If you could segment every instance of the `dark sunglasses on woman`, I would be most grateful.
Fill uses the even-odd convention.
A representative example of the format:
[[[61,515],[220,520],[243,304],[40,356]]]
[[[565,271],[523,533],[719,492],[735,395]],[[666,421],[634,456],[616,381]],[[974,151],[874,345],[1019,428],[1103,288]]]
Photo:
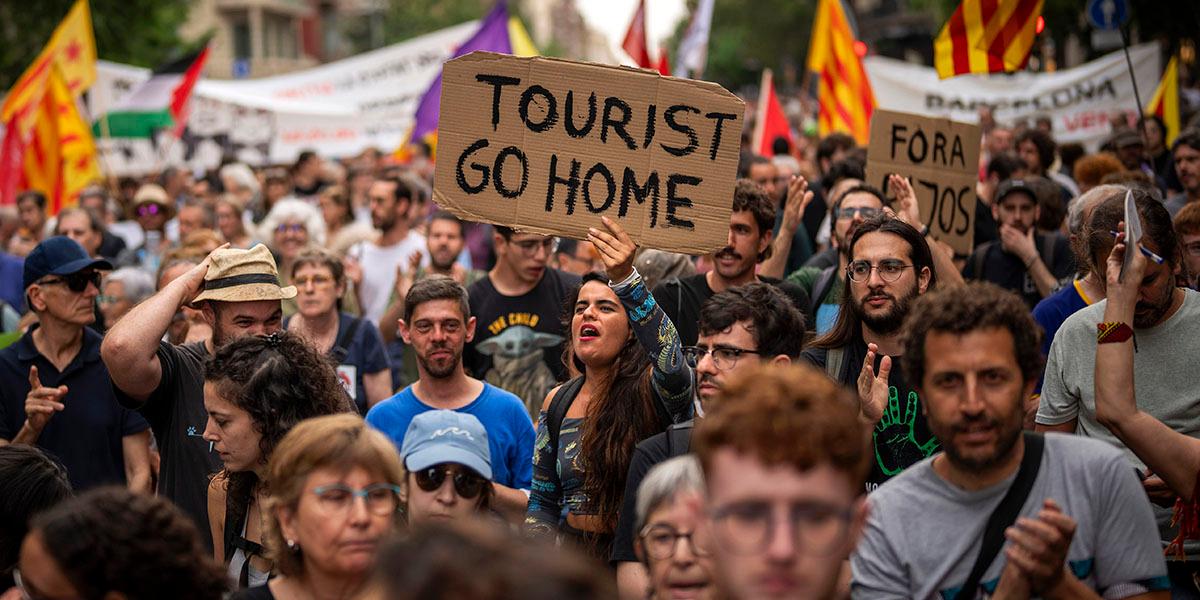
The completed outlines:
[[[453,474],[453,483],[456,494],[465,499],[471,499],[479,496],[488,481],[474,472],[456,470]],[[440,488],[445,481],[451,470],[447,465],[436,465],[414,473],[417,485],[426,492],[433,492]]]

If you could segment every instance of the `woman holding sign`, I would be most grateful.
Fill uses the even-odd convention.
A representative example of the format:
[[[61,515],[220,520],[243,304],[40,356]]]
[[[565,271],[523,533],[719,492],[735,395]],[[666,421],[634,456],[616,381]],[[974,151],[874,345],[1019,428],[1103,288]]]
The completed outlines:
[[[621,227],[604,216],[605,231],[590,229],[589,238],[605,264],[608,282],[602,274],[587,274],[568,308],[570,335],[566,355],[582,375],[552,390],[545,399],[539,421],[535,446],[533,483],[525,527],[535,536],[560,536],[572,538],[589,553],[607,562],[633,448],[638,442],[690,416],[693,377],[685,361],[676,329],[655,301],[633,266],[636,247]],[[568,514],[561,528],[559,524],[564,505]]]

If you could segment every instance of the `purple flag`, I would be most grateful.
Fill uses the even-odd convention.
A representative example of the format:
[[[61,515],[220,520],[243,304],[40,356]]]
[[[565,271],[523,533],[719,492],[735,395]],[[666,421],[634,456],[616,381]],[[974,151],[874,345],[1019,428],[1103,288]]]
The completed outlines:
[[[491,11],[482,21],[478,30],[454,52],[453,57],[459,57],[478,50],[511,54],[512,50],[508,32],[508,21],[507,0],[499,0]],[[414,142],[420,140],[437,129],[440,104],[442,77],[440,71],[422,99],[416,112],[414,128],[408,140]]]

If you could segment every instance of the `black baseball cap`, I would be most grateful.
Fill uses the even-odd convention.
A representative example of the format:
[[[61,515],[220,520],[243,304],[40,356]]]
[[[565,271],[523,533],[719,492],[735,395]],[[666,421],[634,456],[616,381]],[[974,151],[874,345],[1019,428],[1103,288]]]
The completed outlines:
[[[1000,183],[997,188],[993,202],[994,204],[998,205],[1009,195],[1015,192],[1025,192],[1036,203],[1039,197],[1033,181],[1017,178],[1010,178]]]
[[[110,270],[114,268],[107,260],[91,258],[79,243],[65,236],[54,236],[41,241],[25,259],[23,270],[23,285],[25,289],[47,275],[68,275],[92,268]]]

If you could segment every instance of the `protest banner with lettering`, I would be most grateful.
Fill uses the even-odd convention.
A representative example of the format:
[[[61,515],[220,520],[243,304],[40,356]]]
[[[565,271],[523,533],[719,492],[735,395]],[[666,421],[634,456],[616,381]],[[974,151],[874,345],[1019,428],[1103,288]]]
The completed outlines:
[[[918,200],[921,220],[935,238],[947,243],[959,254],[968,255],[972,252],[976,201],[975,184],[978,178],[981,133],[979,126],[878,109],[872,113],[866,174],[867,182],[887,192],[887,175],[895,173],[909,178]]]
[[[726,246],[745,103],[715,83],[663,77],[651,71],[539,57],[525,58],[477,51],[444,64],[434,195],[435,202],[465,219],[509,226],[522,231],[584,239],[590,227],[602,228],[601,215],[615,220],[643,247],[698,255]]]
[[[933,68],[879,56],[867,56],[863,62],[880,108],[977,124],[979,107],[990,106],[998,123],[1010,126],[1023,119],[1031,124],[1035,118],[1043,116],[1051,118],[1054,138],[1060,144],[1074,142],[1082,143],[1090,150],[1096,150],[1112,133],[1114,115],[1122,121],[1138,118],[1139,112],[1129,67],[1121,50],[1076,67],[1050,72],[1023,71],[1011,74],[967,75],[941,80]],[[1162,72],[1158,43],[1147,43],[1129,48],[1130,62],[1145,103],[1158,82]]]

